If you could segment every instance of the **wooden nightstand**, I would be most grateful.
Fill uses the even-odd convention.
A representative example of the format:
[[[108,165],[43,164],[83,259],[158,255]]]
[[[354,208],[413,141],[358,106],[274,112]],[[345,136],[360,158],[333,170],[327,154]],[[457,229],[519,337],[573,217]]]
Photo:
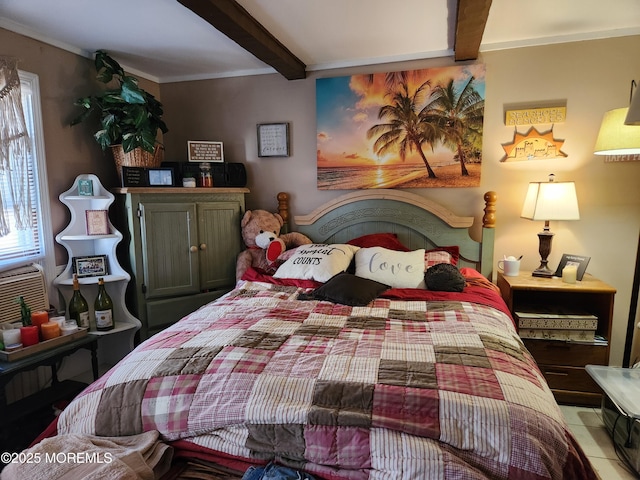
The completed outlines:
[[[577,284],[566,284],[558,277],[548,278],[533,277],[530,272],[522,272],[517,276],[508,277],[499,272],[497,283],[503,298],[515,319],[515,312],[538,305],[542,308],[555,307],[589,313],[598,318],[596,334],[608,339],[606,344],[590,344],[559,340],[537,339],[523,339],[525,345],[534,357],[559,403],[600,406],[602,391],[584,369],[586,364],[609,365],[609,342],[611,335],[615,289],[609,285],[587,274]]]

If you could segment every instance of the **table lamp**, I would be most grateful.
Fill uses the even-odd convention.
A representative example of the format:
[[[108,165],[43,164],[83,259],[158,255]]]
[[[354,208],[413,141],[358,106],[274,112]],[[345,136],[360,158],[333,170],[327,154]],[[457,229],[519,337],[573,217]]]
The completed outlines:
[[[574,182],[554,182],[555,175],[551,174],[548,182],[530,182],[520,217],[532,220],[545,221],[543,231],[538,233],[539,241],[539,253],[541,257],[540,266],[531,273],[534,277],[552,277],[554,273],[547,265],[554,233],[550,232],[549,220],[579,220],[579,212]]]

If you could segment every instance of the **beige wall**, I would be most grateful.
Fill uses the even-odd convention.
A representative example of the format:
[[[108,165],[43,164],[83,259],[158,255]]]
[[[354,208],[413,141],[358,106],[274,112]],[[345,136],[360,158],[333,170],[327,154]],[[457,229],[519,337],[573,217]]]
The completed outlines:
[[[606,164],[592,152],[602,115],[607,110],[628,104],[631,79],[640,77],[640,59],[637,54],[638,36],[483,53],[479,61],[486,63],[486,102],[481,187],[465,189],[420,189],[412,191],[443,203],[460,215],[481,216],[480,206],[484,191],[495,190],[499,194],[496,257],[506,254],[523,255],[523,268],[534,269],[539,262],[537,233],[544,225],[519,218],[520,210],[528,182],[546,180],[549,173],[555,173],[557,180],[575,180],[577,187],[582,220],[574,222],[552,222],[551,230],[556,233],[549,264],[555,268],[563,252],[592,256],[588,271],[617,288],[611,363],[621,364],[640,218],[640,163]],[[187,140],[223,141],[226,161],[246,163],[249,179],[248,208],[276,209],[276,192],[287,191],[292,195],[292,214],[307,213],[323,202],[345,192],[316,190],[315,78],[448,65],[451,59],[436,59],[417,62],[310,73],[306,80],[288,81],[278,75],[271,75],[166,84],[160,86],[170,132],[165,136],[167,159],[185,162]],[[512,142],[514,129],[504,125],[503,113],[505,105],[526,103],[532,106],[555,100],[567,103],[567,122],[554,126],[554,137],[566,140],[562,149],[569,156],[552,160],[500,163],[504,151],[501,145]],[[257,153],[256,124],[282,121],[291,122],[292,155],[288,158],[258,158]],[[536,125],[539,130],[549,129],[551,125]]]
[[[524,269],[538,266],[537,235],[543,225],[518,218],[528,181],[544,181],[549,173],[556,173],[558,180],[575,180],[581,209],[580,222],[553,222],[551,228],[556,234],[549,264],[555,266],[563,252],[592,256],[588,271],[617,288],[611,364],[621,364],[640,220],[640,163],[607,164],[591,153],[604,111],[627,105],[631,78],[640,79],[640,58],[635,54],[640,36],[622,38],[485,53],[479,59],[487,65],[485,128],[481,187],[464,189],[420,189],[411,191],[442,203],[460,215],[474,215],[479,219],[483,193],[489,189],[499,192],[496,256],[522,253]],[[275,193],[285,190],[291,194],[293,215],[305,213],[344,191],[317,191],[316,182],[315,78],[322,77],[452,65],[451,59],[435,59],[418,62],[310,73],[306,80],[287,81],[278,74],[159,85],[141,79],[141,85],[163,101],[169,132],[165,137],[167,160],[186,161],[186,140],[223,140],[226,160],[245,163],[249,176],[247,208],[276,209]],[[96,173],[108,188],[118,183],[110,155],[101,153],[87,126],[67,126],[77,111],[72,101],[86,93],[95,75],[91,60],[5,30],[0,29],[0,54],[18,56],[20,69],[39,74],[54,235],[65,228],[70,213],[57,199],[79,173]],[[567,101],[567,122],[554,126],[554,137],[566,140],[563,149],[568,158],[526,162],[500,163],[504,153],[501,145],[513,141],[513,128],[504,126],[503,111],[505,105],[524,103],[534,105],[552,100]],[[261,158],[257,157],[256,124],[283,120],[291,124],[292,155],[288,158]],[[56,263],[66,263],[66,252],[57,245]]]

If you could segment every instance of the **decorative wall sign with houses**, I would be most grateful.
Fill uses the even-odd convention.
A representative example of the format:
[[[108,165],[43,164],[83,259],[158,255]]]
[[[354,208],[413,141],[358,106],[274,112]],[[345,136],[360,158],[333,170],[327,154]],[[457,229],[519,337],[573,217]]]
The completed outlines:
[[[548,131],[541,133],[535,127],[531,127],[526,134],[522,134],[515,131],[513,141],[502,145],[507,155],[501,159],[501,162],[510,161],[537,160],[544,160],[562,157],[567,157],[567,154],[561,151],[564,140],[553,139],[553,128]]]
[[[553,124],[562,123],[566,120],[566,105],[562,105],[563,101],[550,101],[544,106],[531,107],[524,105],[517,107],[513,105],[505,109],[505,126],[514,126],[514,133],[513,140],[509,143],[501,144],[506,154],[500,161],[548,160],[568,156],[561,150],[564,140],[555,139],[553,135]],[[542,132],[533,126],[537,124],[552,124],[551,129]],[[526,133],[518,133],[518,126],[530,126]]]

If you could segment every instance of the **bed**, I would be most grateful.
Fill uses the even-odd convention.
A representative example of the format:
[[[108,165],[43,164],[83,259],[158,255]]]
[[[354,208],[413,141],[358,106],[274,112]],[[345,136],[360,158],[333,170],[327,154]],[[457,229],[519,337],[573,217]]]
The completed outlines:
[[[234,290],[145,341],[110,371],[92,384],[63,411],[55,425],[58,435],[94,435],[121,438],[152,430],[175,449],[175,458],[200,458],[241,472],[250,466],[274,462],[309,473],[319,479],[406,479],[410,478],[469,479],[598,479],[570,431],[539,369],[517,334],[509,312],[490,280],[492,273],[496,194],[486,193],[480,241],[469,237],[474,217],[460,217],[441,206],[405,191],[377,190],[345,194],[304,216],[295,217],[292,229],[307,234],[316,244],[287,252],[275,274],[250,269]],[[453,265],[464,280],[463,291],[443,291],[414,284],[418,268],[424,281],[430,269],[440,264]],[[347,257],[340,266],[316,270],[309,258]]]

